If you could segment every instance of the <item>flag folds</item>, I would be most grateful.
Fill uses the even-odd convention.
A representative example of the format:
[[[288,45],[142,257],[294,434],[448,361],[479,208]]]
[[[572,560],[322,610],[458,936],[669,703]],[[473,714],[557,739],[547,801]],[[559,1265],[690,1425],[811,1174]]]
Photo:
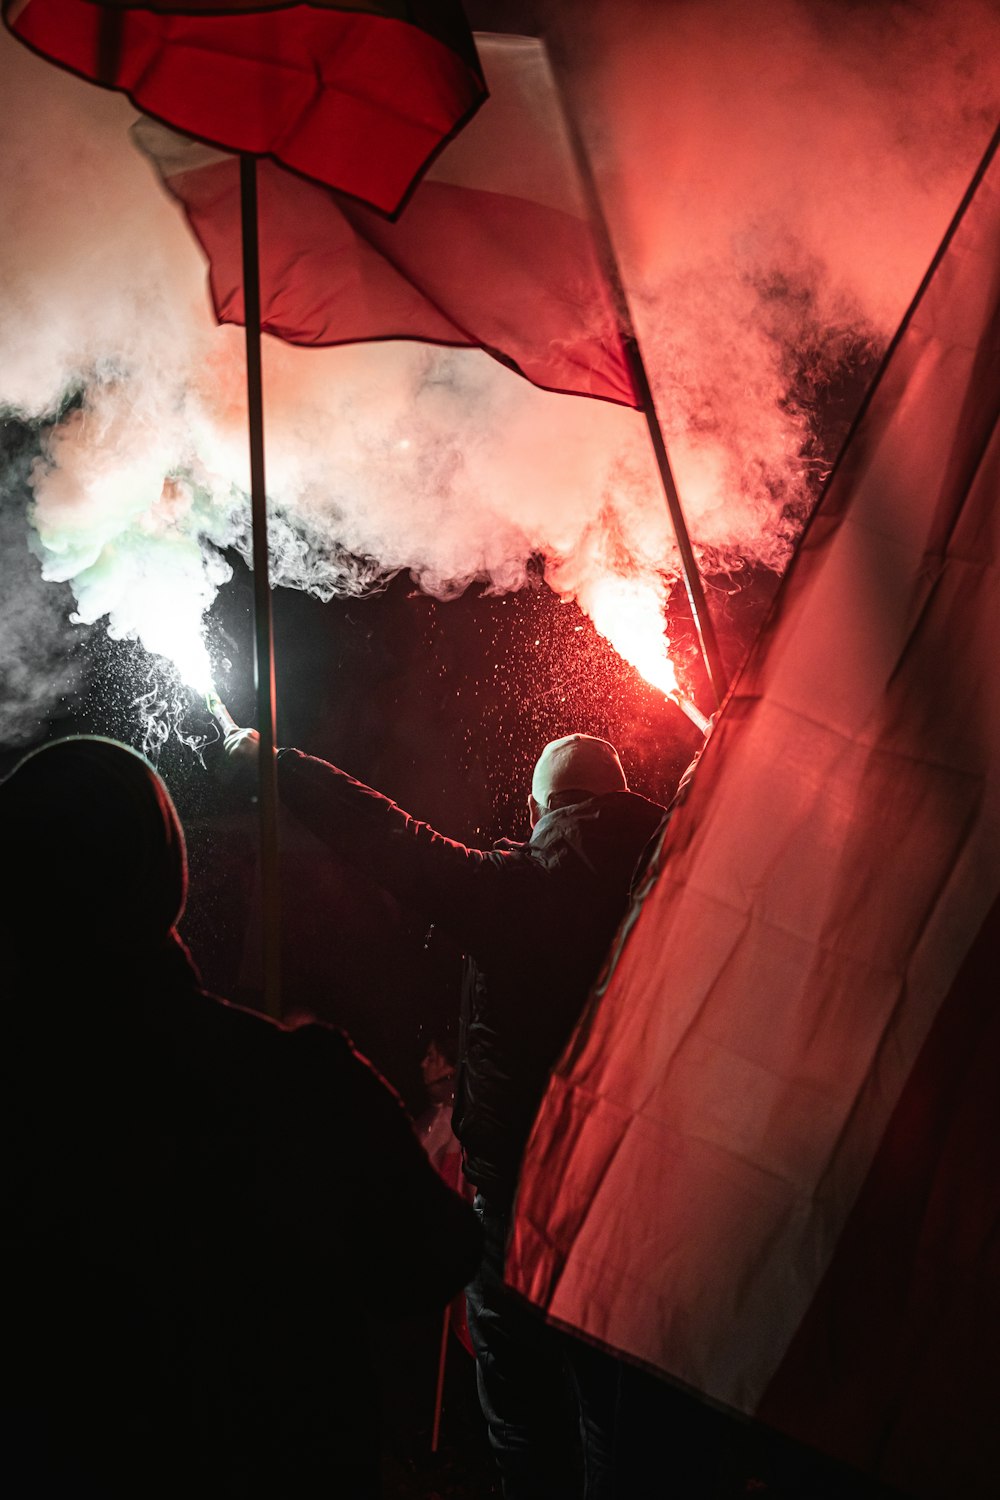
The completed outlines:
[[[427,0],[418,6],[395,0],[361,0],[345,5],[322,0],[286,5],[277,0],[143,0],[3,0],[4,18],[14,34],[37,52],[97,83],[123,91],[148,114],[214,145],[273,159],[390,214],[397,212],[412,184],[445,141],[469,119],[485,96],[481,70],[459,0]]]
[[[619,936],[619,951],[552,1080],[525,1157],[507,1279],[557,1320],[737,1410],[753,1414],[916,1495],[992,1494],[1000,1467],[994,1405],[1000,1378],[1000,1015],[996,1004],[1000,899],[1000,394],[1000,167],[995,142],[868,398],[763,633],[665,833],[653,873]]]
[[[637,405],[626,362],[618,314],[603,266],[544,45],[533,38],[479,36],[477,41],[491,93],[478,115],[436,159],[395,222],[264,161],[258,171],[262,328],[290,342],[317,346],[397,337],[483,349],[540,386]],[[212,298],[220,322],[244,321],[238,161],[144,120],[133,133],[183,207],[209,261]]]

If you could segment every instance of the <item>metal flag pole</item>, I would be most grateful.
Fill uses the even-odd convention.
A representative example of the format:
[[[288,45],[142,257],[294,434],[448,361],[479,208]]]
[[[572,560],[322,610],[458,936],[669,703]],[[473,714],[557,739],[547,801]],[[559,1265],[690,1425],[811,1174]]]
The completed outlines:
[[[242,246],[251,486],[252,548],[254,596],[257,725],[259,734],[258,797],[260,828],[262,948],[265,1011],[277,1020],[281,1017],[280,972],[280,930],[275,719],[275,684],[271,596],[269,582],[267,519],[264,455],[259,258],[256,159],[245,153],[240,158]]]
[[[640,346],[632,327],[628,304],[624,303],[626,323],[623,344],[631,376],[647,426],[681,560],[683,579],[702,655],[717,707],[721,704],[728,684],[714,628],[672,470]]]
[[[566,95],[549,57],[549,65],[565,128],[583,188],[589,215],[610,287],[615,300],[626,361],[639,406],[645,419],[671,522],[679,550],[684,583],[705,667],[718,707],[721,703],[727,686],[727,678],[675,481],[620,269],[587,151]]]

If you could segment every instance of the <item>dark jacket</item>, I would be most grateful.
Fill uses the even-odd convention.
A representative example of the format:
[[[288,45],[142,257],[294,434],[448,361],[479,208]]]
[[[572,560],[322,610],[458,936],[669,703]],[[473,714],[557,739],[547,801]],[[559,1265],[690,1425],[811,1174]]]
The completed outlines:
[[[503,842],[491,850],[475,850],[450,840],[409,816],[391,801],[324,762],[291,750],[279,758],[279,787],[284,802],[333,850],[448,933],[471,958],[463,997],[462,1050],[454,1124],[464,1150],[467,1176],[492,1198],[512,1196],[522,1152],[550,1072],[567,1041],[625,909],[635,866],[663,818],[665,809],[631,792],[613,792],[544,815],[526,843]]]
[[[475,1215],[434,1173],[396,1096],[338,1032],[322,1025],[285,1028],[206,994],[173,928],[186,888],[183,835],[165,786],[140,756],[108,741],[75,738],[44,747],[0,785],[0,829],[9,879],[0,918],[6,989],[0,1096],[4,1199],[0,1236],[0,1424],[4,1475],[10,1493],[155,1500],[195,1493],[232,1500],[337,1494],[361,1500],[379,1493],[376,1405],[368,1352],[368,1314],[443,1307],[476,1270],[481,1239]]]
[[[63,974],[74,1008],[56,1016],[51,1006],[7,1033],[3,1107],[5,1156],[3,1419],[56,1493],[165,1497],[186,1493],[196,1473],[199,1493],[238,1498],[339,1493],[360,1498],[378,1494],[377,1398],[366,1342],[368,1316],[443,1307],[476,1269],[480,1239],[473,1213],[433,1173],[398,1100],[339,1032],[318,1024],[288,1029],[203,994],[181,948],[148,956],[144,974],[88,987],[84,973]]]

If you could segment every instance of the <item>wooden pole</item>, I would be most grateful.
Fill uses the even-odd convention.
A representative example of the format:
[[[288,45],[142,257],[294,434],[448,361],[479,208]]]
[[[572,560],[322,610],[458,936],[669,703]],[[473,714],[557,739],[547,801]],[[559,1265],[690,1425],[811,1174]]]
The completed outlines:
[[[261,898],[263,979],[265,1011],[277,1020],[281,1017],[280,972],[280,930],[275,719],[275,684],[271,598],[269,582],[267,517],[264,454],[259,258],[256,159],[244,152],[240,159],[242,242],[251,487],[252,547],[254,596],[257,726],[259,734],[258,799],[260,826]]]
[[[588,214],[611,291],[615,300],[626,361],[638,404],[645,419],[668,511],[680,554],[682,575],[706,671],[717,705],[721,704],[727,685],[727,678],[670,462],[616,254],[585,144],[576,125],[575,116],[552,68],[555,92],[560,101],[562,117],[583,190]]]

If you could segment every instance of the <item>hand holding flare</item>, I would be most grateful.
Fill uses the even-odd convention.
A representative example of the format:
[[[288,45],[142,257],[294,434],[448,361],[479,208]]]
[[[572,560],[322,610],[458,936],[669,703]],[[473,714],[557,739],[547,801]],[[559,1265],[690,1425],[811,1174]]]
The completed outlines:
[[[227,739],[236,732],[240,732],[238,726],[219,696],[216,690],[212,688],[205,693],[205,704],[222,728]]]

